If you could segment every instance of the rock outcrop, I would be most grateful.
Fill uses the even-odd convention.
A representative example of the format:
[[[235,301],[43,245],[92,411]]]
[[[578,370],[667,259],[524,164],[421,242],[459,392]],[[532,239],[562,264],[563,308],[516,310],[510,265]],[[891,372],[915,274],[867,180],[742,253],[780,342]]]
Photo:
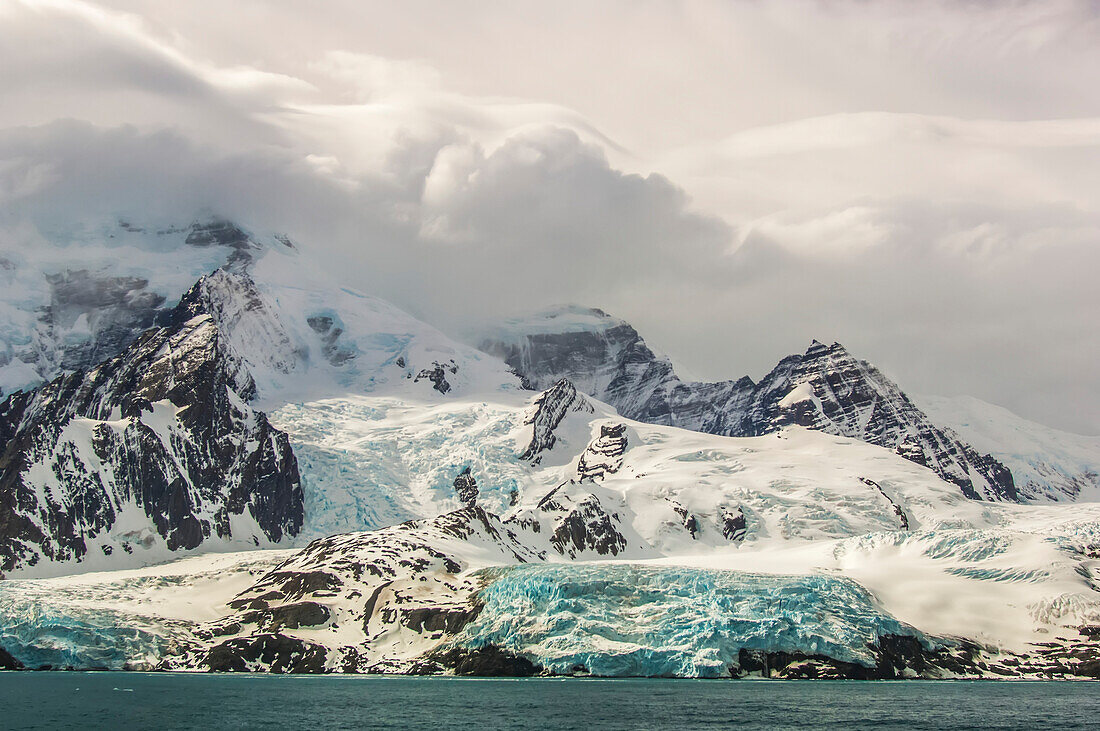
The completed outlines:
[[[561,379],[553,386],[545,391],[535,400],[531,410],[526,416],[524,423],[532,426],[532,439],[519,458],[537,464],[542,460],[541,453],[553,448],[558,440],[555,431],[569,413],[593,413],[593,408],[568,379]]]
[[[62,376],[33,391],[13,393],[0,404],[0,571],[5,573],[32,568],[45,562],[83,562],[97,554],[100,565],[125,564],[104,559],[151,549],[169,552],[195,548],[207,541],[239,542],[241,547],[278,542],[297,533],[303,522],[303,498],[296,461],[287,437],[248,404],[255,392],[254,380],[218,329],[219,310],[209,297],[214,276],[199,281],[160,327],[148,330],[119,355],[91,368]]]

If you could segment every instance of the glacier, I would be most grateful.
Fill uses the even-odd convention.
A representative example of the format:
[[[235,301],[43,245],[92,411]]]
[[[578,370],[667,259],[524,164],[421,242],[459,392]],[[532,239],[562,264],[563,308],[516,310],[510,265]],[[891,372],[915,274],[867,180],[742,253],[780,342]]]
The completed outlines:
[[[156,623],[157,630],[141,629],[130,614],[103,608],[79,610],[69,606],[58,606],[53,600],[22,591],[17,582],[10,586],[0,584],[0,646],[26,667],[62,669],[148,669],[163,654],[167,644],[162,624]]]
[[[867,591],[846,577],[775,575],[746,572],[608,563],[593,565],[530,565],[482,570],[478,575],[490,583],[478,595],[484,606],[477,618],[452,642],[463,648],[500,647],[528,659],[555,674],[586,673],[599,676],[688,677],[729,677],[741,649],[818,655],[873,668],[876,660],[870,648],[886,635],[914,637],[930,648],[933,641],[878,608]]]

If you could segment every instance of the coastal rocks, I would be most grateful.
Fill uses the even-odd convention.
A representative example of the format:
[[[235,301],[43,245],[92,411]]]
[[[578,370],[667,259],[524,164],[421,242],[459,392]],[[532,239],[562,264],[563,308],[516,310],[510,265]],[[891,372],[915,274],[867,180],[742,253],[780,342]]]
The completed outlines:
[[[4,649],[0,647],[0,670],[20,670],[24,668],[23,664]]]
[[[443,652],[432,655],[414,669],[411,674],[433,674],[448,670],[459,676],[486,677],[528,677],[543,674],[544,670],[527,659],[493,645],[487,645],[476,649],[451,648]]]
[[[261,634],[252,637],[231,639],[217,645],[208,651],[202,664],[209,672],[252,672],[261,671],[273,673],[324,673],[327,651],[325,647],[281,634]]]
[[[177,648],[162,664],[167,669],[210,669],[246,667],[261,672],[410,672],[421,655],[460,631],[478,616],[481,609],[477,596],[482,580],[464,573],[469,566],[460,549],[477,545],[482,555],[507,563],[539,560],[540,555],[523,545],[531,540],[518,526],[506,524],[475,505],[428,520],[414,521],[372,532],[339,535],[317,540],[254,583],[229,603],[236,611],[196,631],[196,643]],[[331,637],[328,654],[322,656],[313,645]]]
[[[982,661],[977,647],[965,642],[945,642],[935,646],[927,645],[913,635],[883,635],[869,647],[874,657],[874,665],[869,665],[841,660],[825,655],[800,652],[753,650],[743,648],[739,651],[737,665],[730,668],[730,677],[739,678],[754,676],[765,678],[810,680],[827,679],[869,680],[893,680],[907,678],[975,677],[987,674],[990,670]]]

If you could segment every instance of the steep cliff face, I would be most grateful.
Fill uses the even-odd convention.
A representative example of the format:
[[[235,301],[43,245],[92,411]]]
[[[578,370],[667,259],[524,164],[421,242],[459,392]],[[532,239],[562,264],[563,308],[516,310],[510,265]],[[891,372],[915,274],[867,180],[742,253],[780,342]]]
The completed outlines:
[[[989,453],[1012,471],[1017,488],[1025,499],[1043,502],[1052,501],[1100,502],[1100,437],[1072,434],[1029,421],[1005,409],[972,397],[943,398],[922,396],[916,398],[917,404],[938,423],[949,426],[980,451]]]
[[[691,383],[681,381],[668,359],[653,352],[632,326],[599,310],[568,307],[513,321],[480,339],[479,348],[502,359],[522,378],[526,386],[534,390],[548,389],[561,379],[567,379],[581,391],[612,405],[622,416],[647,422],[718,434],[729,432],[727,421],[731,407],[739,405],[752,394],[753,384],[749,379],[715,383]]]
[[[256,389],[252,378],[217,326],[220,312],[209,295],[228,274],[218,273],[197,283],[160,327],[146,331],[119,355],[89,369],[62,376],[31,392],[16,392],[0,404],[0,571],[50,574],[52,564],[73,562],[104,566],[147,561],[181,549],[193,549],[208,541],[249,546],[276,543],[299,532],[303,518],[303,500],[296,461],[286,435],[270,425],[266,416],[247,405]],[[121,554],[136,554],[131,562]],[[247,287],[238,296],[248,298]]]
[[[786,357],[758,384],[748,378],[710,383],[681,381],[669,360],[654,353],[633,327],[598,310],[565,309],[510,323],[480,341],[480,348],[505,360],[530,388],[547,388],[559,378],[567,378],[582,391],[614,406],[626,418],[726,436],[757,436],[774,432],[792,424],[881,445],[931,469],[974,499],[1019,500],[1011,472],[992,456],[979,453],[949,429],[935,425],[900,388],[869,363],[854,358],[839,343],[828,347],[815,341],[804,354]]]
[[[974,499],[1015,501],[1019,499],[1012,475],[1007,468],[992,456],[979,453],[950,429],[934,424],[899,387],[868,362],[856,359],[840,344],[824,345],[815,341],[803,355],[788,357],[760,383],[734,434],[740,436],[762,435],[793,424],[890,448],[903,457],[930,468],[947,481],[959,486],[966,496]]]
[[[123,351],[138,335],[171,315],[174,305],[200,276],[218,268],[244,273],[257,257],[270,250],[291,251],[291,245],[286,238],[255,236],[234,223],[214,218],[181,225],[145,225],[126,220],[71,226],[65,230],[41,233],[32,246],[0,235],[0,395],[35,387],[66,372],[88,370]]]

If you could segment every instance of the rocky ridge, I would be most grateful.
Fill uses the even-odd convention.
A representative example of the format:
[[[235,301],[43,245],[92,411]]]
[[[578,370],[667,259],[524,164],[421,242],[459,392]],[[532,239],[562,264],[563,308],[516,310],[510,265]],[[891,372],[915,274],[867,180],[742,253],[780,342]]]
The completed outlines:
[[[838,342],[828,347],[815,341],[803,354],[787,356],[757,384],[749,378],[711,383],[680,380],[669,360],[654,353],[633,327],[598,310],[589,310],[582,322],[568,317],[546,317],[546,322],[517,322],[479,343],[482,349],[505,360],[531,389],[542,389],[565,377],[582,391],[615,407],[626,418],[726,436],[756,436],[775,432],[794,424],[883,446],[936,472],[972,499],[1017,501],[1019,497],[1011,472],[992,456],[979,453],[950,429],[935,425],[896,384],[867,362],[856,359]],[[552,331],[560,321],[561,331]]]
[[[13,393],[0,404],[0,566],[5,574],[49,563],[84,562],[107,564],[113,552],[153,551],[157,553],[193,549],[210,540],[243,545],[269,545],[295,535],[303,523],[303,499],[295,457],[285,434],[271,426],[266,416],[247,405],[256,390],[250,373],[220,333],[217,308],[208,295],[213,285],[231,275],[221,272],[199,281],[159,327],[145,332],[119,355],[86,371],[76,370],[32,391]]]

